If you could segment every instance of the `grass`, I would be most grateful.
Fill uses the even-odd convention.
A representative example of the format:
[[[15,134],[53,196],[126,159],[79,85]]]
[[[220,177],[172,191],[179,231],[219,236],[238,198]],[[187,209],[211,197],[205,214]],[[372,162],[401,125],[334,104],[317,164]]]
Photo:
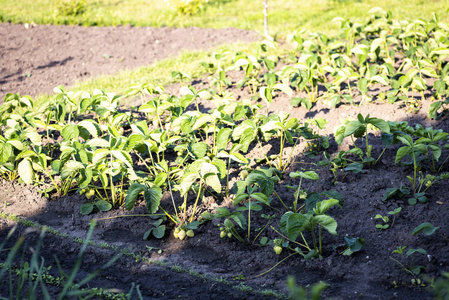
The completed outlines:
[[[41,0],[0,0],[0,22],[51,24],[75,24],[89,26],[113,26],[129,24],[135,26],[153,26],[186,27],[190,26],[220,28],[233,27],[263,32],[263,14],[262,10],[263,0],[212,0],[203,11],[193,16],[182,15],[159,0],[140,0],[126,1],[104,0],[86,0],[85,12],[74,16],[58,13],[58,5],[62,0],[57,1]],[[319,0],[314,1],[302,0],[268,0],[270,31],[272,35],[276,34],[284,36],[301,28],[305,28],[330,34],[337,32],[337,26],[331,22],[334,17],[350,18],[355,21],[367,16],[369,9],[378,6],[391,11],[395,19],[402,19],[431,18],[433,12],[439,13],[442,21],[449,21],[449,2],[442,0]]]

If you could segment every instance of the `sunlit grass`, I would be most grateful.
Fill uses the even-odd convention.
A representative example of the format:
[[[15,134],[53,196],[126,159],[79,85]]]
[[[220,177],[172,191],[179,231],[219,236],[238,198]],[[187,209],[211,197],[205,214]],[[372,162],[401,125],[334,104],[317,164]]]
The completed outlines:
[[[4,22],[27,23],[78,24],[88,26],[96,25],[101,26],[112,26],[130,24],[136,26],[154,26],[185,27],[190,26],[220,28],[231,27],[254,30],[263,32],[263,13],[262,9],[263,1],[259,0],[221,0],[211,1],[206,10],[192,16],[181,15],[160,0],[141,0],[125,1],[103,0],[87,0],[86,11],[82,14],[74,17],[58,15],[55,8],[58,1],[38,0],[0,0],[0,20]],[[284,36],[301,28],[305,28],[326,33],[333,33],[337,32],[337,26],[330,21],[336,16],[358,20],[365,18],[371,8],[378,6],[386,10],[392,11],[394,19],[402,19],[431,18],[433,12],[439,13],[442,21],[449,21],[449,2],[441,0],[426,1],[420,0],[330,0],[268,0],[270,33]]]

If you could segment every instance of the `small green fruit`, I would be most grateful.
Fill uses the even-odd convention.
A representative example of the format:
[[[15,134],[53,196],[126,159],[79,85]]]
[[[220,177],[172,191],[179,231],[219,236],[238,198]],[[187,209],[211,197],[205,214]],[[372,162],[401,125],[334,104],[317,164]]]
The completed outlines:
[[[240,173],[241,178],[244,179],[249,175],[248,171],[244,170],[243,169]]]
[[[190,229],[190,230],[187,231],[186,234],[188,237],[194,237],[195,236],[194,231]]]
[[[185,230],[180,230],[179,234],[178,232],[178,237],[180,240],[184,240],[186,236],[186,234]]]
[[[226,237],[226,233],[224,230],[220,232],[220,238],[225,238]]]
[[[276,244],[273,248],[273,249],[277,255],[280,255],[282,253],[283,249],[281,246],[277,245]]]
[[[232,237],[232,233],[227,233],[228,238],[231,238]]]
[[[88,199],[92,198],[95,194],[95,190],[94,189],[90,189],[90,190],[85,193],[87,194],[85,194],[87,199]]]

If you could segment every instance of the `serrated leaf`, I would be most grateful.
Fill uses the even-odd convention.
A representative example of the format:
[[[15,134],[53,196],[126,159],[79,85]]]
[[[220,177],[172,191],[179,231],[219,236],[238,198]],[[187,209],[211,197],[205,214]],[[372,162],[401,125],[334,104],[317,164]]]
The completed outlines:
[[[210,174],[210,172],[208,176],[207,174],[205,178],[205,183],[211,187],[215,192],[220,194],[221,192],[221,184],[219,179],[217,175],[215,174]]]
[[[195,156],[197,158],[202,158],[206,155],[207,149],[208,148],[206,143],[202,142],[198,142],[190,145],[190,148],[192,152]]]
[[[151,215],[152,214],[156,213],[159,207],[161,198],[162,198],[162,190],[158,187],[153,187],[153,188],[145,190],[144,192],[144,196],[147,206],[148,211]]]
[[[80,162],[72,160],[68,161],[63,165],[61,172],[61,176],[62,180],[65,180],[66,179],[76,172],[84,168],[84,165]]]
[[[216,137],[216,144],[217,152],[221,150],[225,150],[228,143],[229,137],[232,132],[233,131],[229,128],[222,128],[218,133]]]
[[[133,166],[132,159],[129,153],[126,152],[122,150],[111,150],[111,154],[117,159],[123,163],[126,164],[127,167],[132,168]]]
[[[435,227],[430,223],[426,222],[419,225],[412,231],[412,235],[415,235],[421,232],[425,233],[427,235],[431,235],[437,231],[440,227]]]
[[[330,198],[332,199],[330,199],[324,200],[316,204],[316,208],[314,208],[314,212],[317,214],[322,214],[326,213],[329,209],[336,205],[339,205],[339,200]]]
[[[249,196],[248,194],[244,193],[239,193],[241,194],[237,194],[234,199],[234,203],[232,204],[237,205],[242,201],[248,198]]]
[[[97,138],[100,133],[100,130],[98,124],[91,120],[84,120],[80,122],[79,122],[78,126],[80,126],[86,129],[92,137]]]
[[[390,133],[390,128],[389,124],[385,121],[381,119],[375,118],[369,118],[368,123],[369,123],[381,130],[383,131],[381,132],[388,133],[386,134]]]
[[[310,220],[310,215],[304,215],[300,213],[293,213],[288,216],[286,223],[286,231],[288,236],[290,240],[295,241],[299,235],[301,233],[304,231]]]
[[[331,217],[327,215],[317,215],[313,217],[312,222],[315,224],[319,224],[331,234],[333,235],[337,235],[337,230],[336,232],[337,227],[337,223],[336,220]]]
[[[88,214],[92,213],[93,209],[94,209],[94,205],[91,203],[86,203],[81,206],[80,211],[82,215],[90,215]]]
[[[261,193],[253,193],[249,196],[257,201],[258,201],[268,206],[270,206],[270,203],[268,198],[265,194]]]
[[[100,200],[96,202],[95,201],[95,206],[97,207],[99,211],[106,212],[104,211],[109,211],[112,207],[111,203],[108,202],[104,200]]]
[[[191,172],[189,173],[187,173],[182,177],[180,187],[181,191],[181,195],[183,196],[189,191],[191,187],[199,177],[197,173]]]
[[[404,146],[400,148],[399,148],[397,152],[395,160],[395,164],[398,164],[403,157],[410,153],[411,149],[409,146]]]
[[[32,167],[31,161],[29,158],[25,158],[19,163],[18,168],[18,172],[20,177],[24,182],[28,184],[32,184],[34,180],[35,173]]]
[[[160,239],[165,235],[166,227],[165,225],[161,225],[153,229],[152,233],[154,237]]]
[[[297,172],[292,172],[288,175],[292,178],[297,178],[299,177],[312,180],[317,180],[319,179],[319,175],[316,172],[312,171],[308,171],[304,172],[296,171]]]
[[[77,125],[70,124],[66,126],[65,126],[62,131],[61,133],[65,140],[72,140],[78,138],[80,133]]]
[[[134,206],[137,200],[138,195],[142,192],[148,189],[147,188],[147,187],[141,184],[137,183],[133,183],[129,188],[125,200],[125,207],[127,210],[131,210]]]

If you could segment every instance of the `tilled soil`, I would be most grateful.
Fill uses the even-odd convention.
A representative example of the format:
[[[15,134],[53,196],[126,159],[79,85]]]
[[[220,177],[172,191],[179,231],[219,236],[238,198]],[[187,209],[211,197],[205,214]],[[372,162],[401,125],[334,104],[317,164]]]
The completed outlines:
[[[29,26],[5,23],[0,23],[0,103],[7,93],[17,93],[34,97],[40,93],[51,93],[54,87],[59,85],[68,86],[73,84],[77,81],[97,76],[103,74],[111,74],[121,70],[129,69],[151,64],[158,60],[177,55],[183,50],[197,50],[210,48],[225,43],[240,42],[252,42],[260,39],[258,33],[231,28],[225,29],[181,28],[176,29],[164,28],[140,28],[127,26],[109,27],[93,27],[38,25]]]
[[[241,282],[258,290],[270,289],[287,294],[286,281],[289,275],[295,276],[299,285],[308,286],[321,280],[330,284],[324,294],[327,299],[433,299],[426,280],[424,286],[412,285],[411,275],[403,271],[394,259],[408,267],[412,264],[423,266],[422,275],[437,278],[449,268],[449,243],[440,236],[412,235],[412,230],[421,223],[428,222],[440,227],[440,233],[449,237],[448,196],[449,183],[446,179],[428,189],[429,203],[409,206],[406,198],[394,198],[383,202],[382,197],[388,188],[409,184],[406,177],[412,174],[412,168],[393,164],[399,144],[388,148],[378,163],[358,174],[348,173],[344,179],[335,181],[329,168],[316,165],[324,156],[303,155],[306,143],[302,143],[294,150],[286,148],[284,157],[293,152],[293,163],[275,189],[287,205],[292,204],[293,192],[284,186],[299,183],[288,176],[289,171],[304,170],[315,170],[321,178],[315,182],[304,182],[302,186],[310,192],[339,191],[344,201],[342,208],[334,207],[328,213],[338,221],[338,237],[323,232],[323,258],[307,260],[298,255],[289,258],[263,276],[257,276],[271,268],[289,255],[286,250],[278,257],[270,247],[243,244],[231,239],[219,239],[218,221],[208,222],[200,226],[194,238],[182,242],[167,234],[162,240],[152,239],[142,241],[142,235],[148,228],[149,219],[145,217],[111,217],[146,213],[144,202],[130,212],[122,208],[87,216],[80,215],[80,206],[88,200],[83,196],[71,195],[55,200],[49,200],[40,196],[35,188],[0,180],[0,199],[6,201],[2,209],[5,213],[18,215],[49,226],[67,234],[68,238],[47,234],[41,252],[47,263],[52,264],[54,254],[63,261],[63,268],[70,268],[80,247],[72,238],[85,237],[91,218],[110,218],[99,221],[92,239],[99,244],[105,242],[117,248],[88,247],[81,274],[97,269],[108,261],[117,252],[133,253],[160,263],[151,264],[126,254],[91,285],[127,291],[133,282],[139,285],[145,299],[171,299],[178,297],[189,299],[262,299],[261,295],[247,289],[242,289]],[[320,116],[330,122],[319,133],[330,137],[329,153],[335,154],[350,147],[352,143],[348,137],[340,147],[333,140],[333,131],[346,117],[356,118],[358,113],[391,121],[408,121],[410,125],[420,124],[449,131],[449,122],[447,116],[433,122],[425,116],[429,102],[423,101],[423,106],[417,114],[408,113],[401,105],[378,102],[356,106],[342,105],[333,110],[318,102],[309,112],[304,107],[291,108],[288,97],[279,94],[268,108],[272,114],[287,111],[300,120]],[[365,238],[366,243],[362,250],[350,256],[341,255],[345,235]],[[279,153],[279,143],[275,141],[260,149],[256,143],[252,145],[246,157],[252,159]],[[382,222],[374,218],[378,214],[384,215],[400,206],[402,210],[391,227],[383,231],[375,227]],[[416,254],[414,259],[391,253],[400,246],[425,249],[429,255]],[[208,197],[198,210],[212,210],[218,206],[231,206],[228,198],[221,202]],[[373,157],[378,157],[383,149],[380,135],[371,133],[368,138],[373,146]],[[272,225],[278,227],[280,203],[273,201],[273,208],[263,207],[266,215],[279,214]],[[13,222],[2,219],[0,235],[4,237]],[[272,239],[280,237],[269,226],[263,234]],[[250,97],[247,90],[234,91],[239,100]],[[263,227],[267,220],[254,217],[254,228]],[[161,205],[170,207],[169,196],[165,194]],[[29,246],[36,242],[35,234],[29,234]],[[441,171],[449,172],[449,165],[445,164]],[[227,283],[220,281],[220,277],[228,279]],[[199,103],[202,108],[208,103]],[[22,227],[17,233],[25,232]]]

